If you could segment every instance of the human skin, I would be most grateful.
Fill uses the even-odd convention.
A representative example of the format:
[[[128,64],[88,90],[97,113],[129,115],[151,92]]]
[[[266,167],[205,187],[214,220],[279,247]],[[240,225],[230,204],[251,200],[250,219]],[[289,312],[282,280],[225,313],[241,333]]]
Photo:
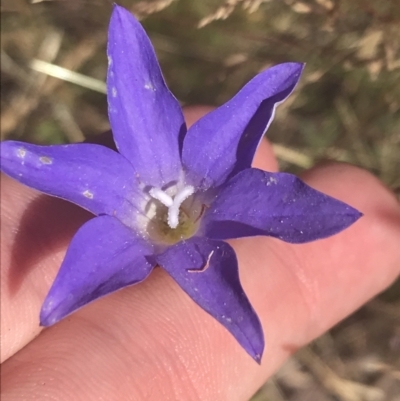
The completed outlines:
[[[27,188],[5,176],[1,176],[1,238],[2,252],[1,275],[1,328],[2,400],[81,401],[101,400],[246,401],[283,362],[293,352],[324,332],[392,283],[400,273],[400,206],[393,194],[368,172],[346,164],[326,163],[306,172],[302,177],[309,185],[346,202],[364,213],[363,217],[348,229],[330,238],[300,245],[291,245],[273,238],[258,237],[229,241],[237,253],[242,284],[263,325],[266,341],[266,346],[261,366],[254,362],[225,329],[196,305],[163,270],[157,268],[145,282],[116,292],[85,307],[46,330],[39,327],[39,310],[61,263],[73,234],[91,215],[78,207]],[[269,171],[277,171],[278,166],[269,142],[263,141],[256,155],[254,166]],[[190,108],[185,114],[189,125],[209,109],[204,108]]]

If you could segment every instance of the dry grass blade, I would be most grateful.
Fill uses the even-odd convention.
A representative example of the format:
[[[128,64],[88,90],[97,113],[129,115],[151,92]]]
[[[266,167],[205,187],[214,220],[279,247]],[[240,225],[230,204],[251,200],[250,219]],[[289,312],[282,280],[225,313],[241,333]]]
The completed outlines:
[[[36,73],[30,75],[26,74],[26,76],[22,79],[22,68],[20,68],[20,77],[23,81],[22,88],[11,100],[7,109],[4,110],[1,116],[1,137],[4,138],[10,131],[14,130],[18,123],[22,120],[37,106],[40,92],[43,90],[46,82],[46,77]],[[38,55],[45,60],[51,61],[55,59],[61,47],[63,35],[60,31],[54,30],[47,35],[43,41],[38,51]]]
[[[242,8],[250,14],[255,12],[259,9],[260,5],[264,2],[271,1],[269,0],[225,0],[225,3],[218,8],[215,12],[201,19],[198,24],[198,28],[201,28],[216,20],[223,20],[228,18],[239,4],[242,4]]]
[[[29,97],[23,95],[21,100],[21,95],[17,96],[15,99],[2,114],[1,119],[1,135],[4,139],[8,133],[14,130],[21,120],[22,120],[36,108],[42,97],[50,95],[62,81],[54,78],[47,78],[46,75],[35,72],[35,74],[39,74],[41,77],[37,78],[37,75],[32,76],[32,87],[29,93]],[[63,57],[60,63],[63,69],[71,70],[79,68],[84,62],[91,58],[96,51],[103,43],[104,37],[102,36],[96,39],[84,39],[79,43],[68,53]]]
[[[75,84],[88,89],[96,91],[100,93],[106,94],[106,86],[105,82],[99,80],[70,70],[66,68],[40,60],[34,59],[30,64],[30,68],[36,71],[53,77],[62,80]]]
[[[296,354],[296,358],[310,370],[313,374],[329,392],[344,401],[384,401],[385,396],[382,390],[377,388],[341,378],[316,355],[309,347],[305,347]]]
[[[238,5],[238,4],[242,2],[244,0],[226,0],[224,4],[218,8],[215,12],[207,16],[200,20],[198,24],[198,28],[202,28],[207,25],[216,20],[224,20],[228,18],[232,13]]]
[[[55,101],[52,105],[53,113],[55,118],[59,123],[69,142],[71,143],[80,142],[84,141],[85,137],[82,131],[76,122],[71,113],[68,107],[63,103],[59,101]]]
[[[283,161],[294,165],[303,169],[307,169],[313,166],[314,162],[312,158],[298,151],[282,145],[278,144],[273,144],[272,146],[277,157]]]
[[[348,135],[352,141],[352,145],[354,146],[355,154],[359,161],[361,165],[371,168],[376,167],[375,163],[369,150],[361,135],[361,132],[359,120],[349,102],[345,98],[335,99],[335,105],[344,127],[347,131]]]
[[[172,4],[172,3],[177,0],[155,0],[151,2],[146,1],[142,1],[133,5],[131,8],[132,12],[139,18],[144,18],[145,16],[159,12],[163,10]]]

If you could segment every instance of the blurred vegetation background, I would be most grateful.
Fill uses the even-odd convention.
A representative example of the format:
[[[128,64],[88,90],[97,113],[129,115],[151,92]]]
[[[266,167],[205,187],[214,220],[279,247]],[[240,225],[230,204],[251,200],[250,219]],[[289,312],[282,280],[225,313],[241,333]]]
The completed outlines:
[[[400,194],[400,0],[162,0],[144,1],[122,0],[118,3],[128,8],[141,19],[154,44],[166,79],[172,91],[184,105],[199,104],[218,106],[227,100],[257,73],[271,65],[286,61],[306,61],[307,66],[300,84],[293,95],[280,108],[268,133],[284,170],[297,173],[324,159],[346,161],[370,170],[396,192]],[[108,123],[104,81],[107,65],[105,49],[107,28],[112,5],[109,0],[1,0],[1,138],[22,140],[42,144],[75,142],[108,129]],[[301,350],[254,396],[253,401],[400,401],[400,284],[396,283],[387,291],[309,346]]]

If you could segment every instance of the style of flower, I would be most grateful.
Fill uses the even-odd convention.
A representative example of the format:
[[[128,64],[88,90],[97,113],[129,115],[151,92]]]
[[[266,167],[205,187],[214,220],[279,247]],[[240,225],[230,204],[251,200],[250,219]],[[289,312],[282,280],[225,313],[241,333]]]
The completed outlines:
[[[187,130],[180,106],[165,84],[152,46],[143,28],[126,9],[114,5],[109,29],[107,86],[110,123],[118,152],[96,144],[80,144],[41,146],[8,140],[1,144],[2,171],[22,183],[45,193],[68,200],[97,215],[81,227],[72,240],[58,274],[44,302],[40,315],[40,325],[50,326],[79,308],[104,295],[144,280],[156,266],[163,268],[196,303],[229,330],[239,343],[256,361],[260,362],[264,347],[263,331],[259,320],[240,284],[237,261],[234,250],[223,240],[260,235],[271,236],[290,243],[304,243],[333,235],[355,222],[362,215],[350,206],[311,188],[291,174],[267,172],[250,167],[258,144],[273,118],[276,106],[285,100],[295,88],[303,68],[301,63],[283,63],[258,74],[228,102],[205,116]]]

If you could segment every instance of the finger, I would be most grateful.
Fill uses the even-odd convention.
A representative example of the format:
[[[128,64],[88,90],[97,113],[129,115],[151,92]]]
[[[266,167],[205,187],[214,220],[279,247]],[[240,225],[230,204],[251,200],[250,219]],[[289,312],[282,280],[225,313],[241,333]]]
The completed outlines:
[[[39,325],[39,312],[45,296],[53,280],[63,258],[67,247],[72,237],[81,225],[92,216],[76,206],[58,199],[48,197],[21,185],[2,174],[1,179],[1,215],[2,219],[1,232],[2,243],[1,272],[1,362],[7,359],[40,333],[42,329]],[[277,168],[277,163],[270,145],[267,141],[262,141],[255,162],[258,167],[274,172]],[[185,108],[185,115],[188,126],[213,109],[204,105]],[[112,147],[111,132],[97,138],[99,143]]]
[[[337,236],[304,245],[290,245],[271,238],[256,238],[233,241],[238,257],[243,285],[262,321],[267,344],[261,367],[254,363],[222,327],[195,305],[160,268],[143,284],[125,289],[90,305],[43,333],[16,356],[3,365],[3,394],[22,398],[26,394],[41,399],[46,393],[59,400],[69,400],[73,393],[76,400],[115,399],[149,399],[194,400],[213,399],[246,400],[280,364],[293,351],[323,332],[391,283],[399,273],[400,253],[398,245],[400,236],[400,212],[398,202],[372,175],[353,167],[334,164],[315,169],[305,176],[306,181],[311,185],[341,199],[358,208],[366,215],[355,224]]]
[[[67,246],[72,236],[78,229],[91,215],[78,207],[61,200],[43,195],[22,185],[2,174],[1,179],[1,284],[1,362],[21,348],[41,331],[39,324],[39,311],[45,295],[53,280]]]

